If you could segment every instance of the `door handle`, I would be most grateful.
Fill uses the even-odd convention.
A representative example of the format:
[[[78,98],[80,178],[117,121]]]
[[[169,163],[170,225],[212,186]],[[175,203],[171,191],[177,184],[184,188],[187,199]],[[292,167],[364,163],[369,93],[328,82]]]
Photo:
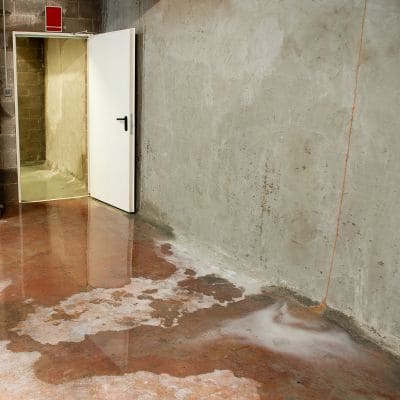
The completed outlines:
[[[124,121],[124,129],[127,133],[128,129],[128,116],[126,116],[122,118],[116,118],[117,121]]]

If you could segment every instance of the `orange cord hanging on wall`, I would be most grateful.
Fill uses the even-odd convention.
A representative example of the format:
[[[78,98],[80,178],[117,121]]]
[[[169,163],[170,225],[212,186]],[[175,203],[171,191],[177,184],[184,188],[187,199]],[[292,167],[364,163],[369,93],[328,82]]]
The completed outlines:
[[[345,155],[344,167],[341,188],[339,196],[339,203],[336,221],[336,228],[329,265],[328,276],[324,296],[319,306],[311,307],[313,311],[320,313],[325,312],[331,281],[337,247],[338,237],[339,239],[340,228],[343,206],[344,196],[346,185],[351,145],[351,141],[353,129],[354,116],[355,116],[358,87],[360,70],[362,49],[364,40],[364,32],[367,7],[367,0],[365,0],[362,18],[360,38],[355,75],[355,83],[353,93],[353,98],[350,119],[348,127],[347,140],[347,145]]]

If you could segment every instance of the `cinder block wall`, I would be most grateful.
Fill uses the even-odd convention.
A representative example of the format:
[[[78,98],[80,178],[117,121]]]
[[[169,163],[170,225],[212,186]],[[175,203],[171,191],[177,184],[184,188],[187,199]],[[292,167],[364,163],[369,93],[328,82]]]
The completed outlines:
[[[9,79],[9,86],[13,87],[13,64],[12,31],[45,31],[45,5],[63,6],[63,32],[78,32],[86,30],[90,32],[99,32],[101,24],[101,7],[100,0],[6,0],[5,5],[7,15],[6,19],[7,65],[4,65],[3,57],[0,57],[0,155],[0,202],[11,203],[17,202],[17,171],[15,125],[14,97],[3,97],[5,67],[7,68]],[[2,46],[3,38],[1,33],[0,38],[0,45]]]
[[[20,115],[19,122],[20,146],[20,157],[22,165],[30,165],[34,163],[42,162],[46,159],[45,136],[44,111],[44,43],[43,39],[35,38],[19,38],[17,41],[17,62],[18,84],[18,107]]]

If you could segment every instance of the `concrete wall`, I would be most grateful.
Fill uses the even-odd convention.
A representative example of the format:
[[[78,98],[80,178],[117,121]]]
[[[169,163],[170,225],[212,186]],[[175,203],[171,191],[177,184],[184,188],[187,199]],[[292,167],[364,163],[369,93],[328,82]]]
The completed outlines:
[[[342,231],[332,288],[331,303],[351,314],[384,335],[388,341],[397,343],[400,354],[400,304],[399,300],[400,286],[400,213],[399,190],[400,164],[400,72],[400,1],[372,1],[368,3],[365,44],[362,55],[361,76],[359,89],[349,174],[349,180],[345,198]]]
[[[5,0],[5,8],[7,13],[6,22],[7,32],[6,36],[8,61],[5,67],[2,56],[0,60],[0,202],[15,203],[17,199],[17,171],[15,129],[14,97],[4,97],[2,93],[4,86],[4,68],[6,67],[10,78],[11,88],[13,84],[13,59],[11,35],[12,31],[44,31],[44,16],[45,4],[52,5],[58,5],[63,7],[63,32],[77,32],[85,30],[97,32],[100,28],[101,22],[101,13],[100,0]],[[0,42],[3,43],[2,37],[0,33]]]
[[[101,9],[102,7],[102,19],[104,23],[104,28],[108,31],[118,30],[131,28],[133,23],[139,19],[142,13],[142,9],[143,3],[141,0],[132,0],[128,1],[124,0],[115,0],[111,1],[107,0],[102,0]]]
[[[86,80],[87,63],[86,52],[86,40],[74,39],[45,39],[45,97],[46,119],[46,160],[52,168],[68,173],[81,180],[86,180],[87,174],[87,155]]]
[[[45,138],[44,109],[44,44],[43,39],[29,38],[19,38],[17,41],[17,61],[18,83],[18,96],[19,122],[20,154],[21,164],[31,164],[37,162],[44,161],[46,157]]]
[[[351,112],[355,74],[364,2],[360,0],[283,0],[261,1],[220,0],[163,0],[156,2],[120,0],[121,12],[114,10],[104,14],[104,30],[137,26],[142,44],[142,64],[139,78],[142,82],[140,123],[141,213],[168,224],[216,250],[233,255],[232,268],[246,268],[248,273],[269,284],[285,285],[315,300],[322,299],[334,234],[349,120]],[[400,252],[400,204],[398,200],[400,161],[399,115],[400,111],[400,2],[396,0],[377,0],[369,3],[350,163],[349,180],[345,195],[345,205],[329,303],[384,336],[387,344],[400,351]]]

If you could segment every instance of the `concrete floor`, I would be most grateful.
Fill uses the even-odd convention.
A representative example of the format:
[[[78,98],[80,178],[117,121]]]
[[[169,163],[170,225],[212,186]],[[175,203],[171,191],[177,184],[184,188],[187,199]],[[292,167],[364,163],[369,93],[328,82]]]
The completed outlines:
[[[88,194],[87,188],[84,182],[81,181],[66,174],[48,168],[44,163],[40,165],[28,166],[21,167],[21,175],[22,201],[27,202],[45,200],[59,199],[83,196]]]
[[[183,257],[172,234],[154,227],[137,217],[130,216],[88,198],[22,205],[20,209],[8,209],[6,217],[0,221],[0,399],[108,399],[153,399],[322,400],[400,399],[400,362],[370,343],[358,339],[353,326],[347,332],[328,318],[329,314],[320,316],[283,291],[246,286],[246,276],[224,274],[217,276],[215,268],[190,261],[190,253]]]

